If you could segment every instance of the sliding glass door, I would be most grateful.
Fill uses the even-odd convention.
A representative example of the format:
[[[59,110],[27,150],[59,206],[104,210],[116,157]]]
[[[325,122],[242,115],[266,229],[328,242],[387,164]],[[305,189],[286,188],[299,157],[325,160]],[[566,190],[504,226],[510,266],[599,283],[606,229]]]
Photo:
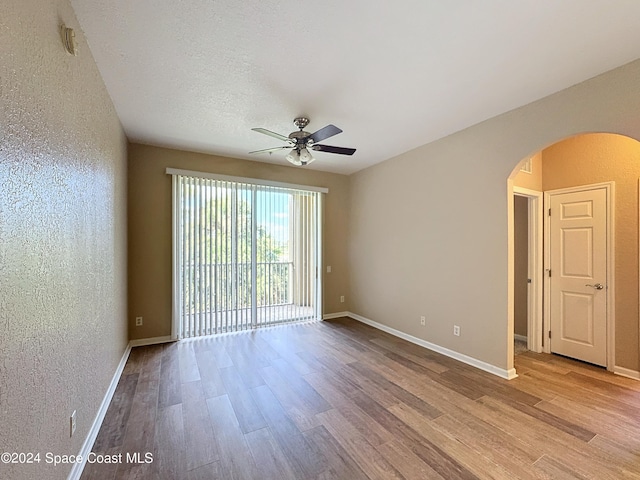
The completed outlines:
[[[175,173],[173,177],[174,187],[174,337],[183,338],[236,331],[287,322],[321,318],[320,237],[321,192],[281,186],[260,184],[227,177],[206,178]]]

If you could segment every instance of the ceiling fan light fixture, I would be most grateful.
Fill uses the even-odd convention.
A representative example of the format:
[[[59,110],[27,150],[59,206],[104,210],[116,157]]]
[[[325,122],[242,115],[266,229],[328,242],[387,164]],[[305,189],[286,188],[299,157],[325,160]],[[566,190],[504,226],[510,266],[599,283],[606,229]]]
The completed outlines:
[[[304,148],[300,150],[299,158],[300,156],[300,161],[302,165],[307,165],[313,162],[315,159],[307,149],[308,148]]]
[[[298,152],[298,150],[294,148],[291,151],[285,158],[288,161],[294,165],[299,166],[303,165],[300,156],[301,158],[300,152]]]

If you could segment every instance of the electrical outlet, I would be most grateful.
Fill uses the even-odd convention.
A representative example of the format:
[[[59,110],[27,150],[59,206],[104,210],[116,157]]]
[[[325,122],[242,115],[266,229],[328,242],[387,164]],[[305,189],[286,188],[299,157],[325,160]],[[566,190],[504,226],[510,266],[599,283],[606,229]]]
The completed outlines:
[[[456,325],[454,325],[453,330],[453,334],[456,336],[460,336],[460,326]]]
[[[70,436],[71,438],[74,434],[76,430],[76,411],[74,410],[70,418]]]
[[[340,298],[340,302],[343,303],[345,302],[345,296],[341,296]]]
[[[331,266],[327,266],[327,273],[331,273],[332,269],[332,268]]]
[[[423,326],[427,325],[426,324],[426,318],[425,316],[421,316],[420,319],[420,324]]]
[[[142,326],[143,324],[143,317],[136,317],[136,326]]]

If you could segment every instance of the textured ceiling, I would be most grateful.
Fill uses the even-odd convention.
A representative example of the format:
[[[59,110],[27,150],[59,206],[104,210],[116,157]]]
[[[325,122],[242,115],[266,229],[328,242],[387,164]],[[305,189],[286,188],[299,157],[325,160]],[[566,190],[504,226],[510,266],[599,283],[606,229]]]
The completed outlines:
[[[283,152],[248,156],[249,151],[282,145],[275,139],[250,131],[259,126],[286,135],[295,129],[292,119],[301,114],[311,117],[310,132],[332,123],[345,131],[322,143],[358,148],[353,158],[315,151],[317,161],[308,168],[349,174],[575,84],[640,57],[640,0],[437,0],[372,1],[248,0],[71,0],[128,137],[131,141],[288,165]]]

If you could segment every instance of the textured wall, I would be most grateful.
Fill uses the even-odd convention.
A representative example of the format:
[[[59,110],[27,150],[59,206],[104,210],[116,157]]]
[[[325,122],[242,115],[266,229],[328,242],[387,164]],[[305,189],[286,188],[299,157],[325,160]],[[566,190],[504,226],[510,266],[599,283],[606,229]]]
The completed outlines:
[[[638,291],[638,180],[640,176],[640,143],[632,138],[609,134],[587,134],[564,140],[542,151],[543,187],[545,191],[550,190],[610,181],[615,181],[615,282],[616,348],[616,364],[634,370],[638,370],[640,360],[638,354],[638,308],[639,304]]]
[[[3,0],[0,26],[0,451],[78,454],[126,345],[126,140],[109,97],[67,0]],[[43,462],[35,466],[0,465],[0,479],[67,478],[71,465],[53,467]],[[65,53],[60,39],[59,22],[75,27],[80,50],[76,58]],[[69,435],[69,415],[77,409],[77,431],[72,439]]]
[[[129,149],[129,315],[130,335],[132,339],[170,335],[172,295],[171,273],[172,243],[171,217],[172,201],[171,177],[164,172],[168,167],[300,184],[327,187],[330,192],[324,196],[324,248],[323,255],[324,265],[332,265],[332,273],[324,273],[324,314],[348,310],[348,300],[347,239],[349,222],[348,207],[348,176],[293,167],[269,164],[142,145],[132,144]],[[144,325],[140,327],[135,326],[135,316],[144,316]],[[346,296],[345,303],[339,301],[341,294]]]

